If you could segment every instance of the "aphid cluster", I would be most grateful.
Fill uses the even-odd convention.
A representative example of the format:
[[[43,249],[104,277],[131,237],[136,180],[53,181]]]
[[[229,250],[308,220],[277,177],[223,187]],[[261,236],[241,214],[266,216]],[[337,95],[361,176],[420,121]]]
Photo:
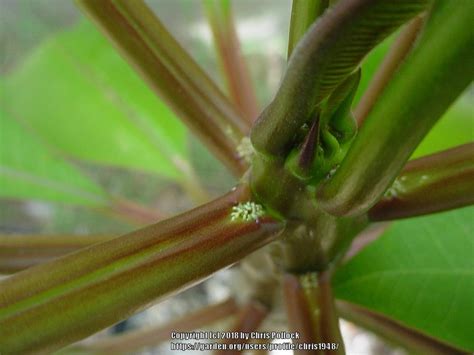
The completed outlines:
[[[254,202],[249,201],[244,203],[240,203],[232,208],[231,216],[231,220],[234,221],[238,220],[245,221],[256,221],[265,214],[263,206]]]

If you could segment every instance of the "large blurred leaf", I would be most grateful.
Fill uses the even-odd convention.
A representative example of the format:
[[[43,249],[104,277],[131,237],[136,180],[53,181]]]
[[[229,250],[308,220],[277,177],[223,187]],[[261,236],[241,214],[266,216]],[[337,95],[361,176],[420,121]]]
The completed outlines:
[[[385,314],[406,325],[470,351],[474,351],[474,301],[474,243],[472,225],[474,218],[474,207],[397,222],[385,235],[364,250],[336,273],[334,280],[334,286],[337,297],[362,305]]]
[[[33,135],[24,129],[15,121],[8,116],[6,112],[0,109],[0,197],[36,199],[40,199],[94,206],[106,205],[106,194],[95,184],[84,176],[76,169],[58,157],[53,156],[44,145]]]
[[[415,158],[454,147],[474,140],[474,104],[472,100],[472,96],[467,93],[456,102],[443,116],[430,132],[424,139],[416,150],[411,158]]]
[[[71,31],[63,33],[45,42],[11,75],[6,80],[7,109],[25,121],[51,144],[68,154],[86,160],[155,172],[171,178],[179,177],[179,164],[186,158],[185,139],[185,129],[166,106],[156,98],[137,75],[122,59],[104,37],[100,34],[88,23],[81,23]]]

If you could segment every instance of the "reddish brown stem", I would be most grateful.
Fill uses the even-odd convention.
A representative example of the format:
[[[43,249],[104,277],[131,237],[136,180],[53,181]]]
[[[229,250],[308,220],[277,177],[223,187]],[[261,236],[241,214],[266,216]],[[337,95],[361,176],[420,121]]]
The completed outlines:
[[[390,220],[410,217],[443,211],[474,204],[474,147],[474,143],[469,143],[461,146],[414,160],[408,162],[402,172],[383,198],[369,211],[369,217],[373,220]]]
[[[13,273],[50,260],[85,247],[112,239],[112,235],[0,235],[0,274],[6,274]]]
[[[330,343],[334,344],[334,349],[303,349],[295,350],[296,354],[301,355],[318,354],[316,355],[337,354],[344,354],[344,347],[338,323],[338,318],[335,311],[329,272],[323,272],[318,275],[311,273],[300,275],[286,274],[284,281],[284,293],[290,330],[299,333],[300,338],[296,341],[301,346],[305,344]]]
[[[113,354],[137,351],[144,347],[151,346],[155,346],[163,342],[172,340],[172,332],[187,332],[207,326],[217,321],[233,316],[237,312],[238,307],[234,299],[229,299],[217,304],[208,306],[169,323],[161,326],[156,326],[129,332],[123,335],[107,338],[88,345],[80,345],[69,348],[69,350],[86,350],[89,352],[105,354]]]
[[[186,213],[103,243],[89,247],[47,263],[31,268],[0,281],[2,296],[0,300],[0,349],[5,352],[20,353],[31,351],[51,351],[83,338],[128,317],[152,303],[201,281],[215,272],[240,260],[245,256],[273,240],[281,227],[277,222],[268,216],[262,216],[255,220],[232,219],[231,214],[234,206],[250,198],[248,189],[244,185],[228,194]]]
[[[124,199],[116,199],[111,207],[111,212],[116,215],[137,224],[144,225],[154,223],[166,217],[160,212],[139,204],[135,202]]]
[[[400,345],[417,354],[444,355],[453,355],[468,354],[469,352],[458,349],[426,335],[413,329],[404,326],[389,318],[348,302],[338,300],[336,303],[337,310],[340,316],[377,334],[390,341]]]
[[[411,49],[423,24],[423,20],[421,16],[418,16],[405,26],[387,54],[377,71],[374,75],[371,82],[354,111],[354,115],[357,121],[360,127],[368,114],[379,96],[398,68],[399,66]]]
[[[258,115],[259,111],[255,92],[247,65],[244,57],[241,52],[239,41],[235,27],[231,7],[231,3],[220,0],[205,0],[204,3],[213,35],[223,73],[226,79],[231,99],[242,114],[246,118],[249,130],[251,125]]]
[[[390,223],[376,223],[371,225],[365,230],[355,237],[351,245],[342,260],[342,263],[346,263],[365,248],[380,237],[387,229],[390,225]]]
[[[230,170],[239,176],[246,170],[246,163],[239,158],[236,149],[248,128],[234,107],[217,87],[171,35],[142,0],[127,1],[123,0],[77,0],[82,7],[110,38],[122,53],[134,66],[155,92],[164,99],[189,128],[202,139],[202,140]]]
[[[232,328],[231,332],[246,333],[250,333],[256,331],[259,327],[268,314],[269,311],[268,308],[261,303],[257,301],[251,300],[245,305],[241,309],[238,314],[234,325]],[[215,355],[234,355],[241,354],[241,351],[236,350],[220,350],[215,352]],[[228,349],[229,345],[234,344],[241,344],[246,342],[246,340],[239,337],[240,338],[226,340],[225,344]]]

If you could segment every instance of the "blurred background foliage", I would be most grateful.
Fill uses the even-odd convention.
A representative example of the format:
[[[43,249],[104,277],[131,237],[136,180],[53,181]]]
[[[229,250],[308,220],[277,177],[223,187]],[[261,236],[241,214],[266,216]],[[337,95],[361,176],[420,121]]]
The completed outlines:
[[[131,226],[99,213],[117,197],[124,197],[171,215],[190,207],[198,201],[187,198],[187,193],[199,184],[213,196],[228,190],[235,181],[187,130],[167,107],[154,95],[108,42],[72,3],[59,0],[2,0],[0,4],[0,45],[3,53],[0,57],[1,123],[2,127],[0,192],[3,229],[8,231],[57,233],[126,232]],[[290,0],[266,1],[239,0],[234,3],[234,11],[243,52],[248,62],[261,107],[268,103],[276,89],[284,71],[289,16],[291,4]],[[149,4],[170,31],[219,85],[225,90],[210,32],[199,1],[149,0]],[[449,111],[415,153],[416,157],[472,140],[472,130],[465,130],[466,124],[471,127],[472,103],[465,95]],[[393,35],[370,54],[364,62],[362,80],[354,103],[359,100],[393,39]]]
[[[110,212],[111,208],[120,198],[146,206],[167,217],[190,208],[203,199],[190,196],[188,192],[198,189],[206,190],[209,198],[229,190],[236,181],[187,130],[167,107],[155,96],[108,42],[69,0],[0,0],[0,233],[77,234],[102,233],[123,233],[136,228],[136,224],[119,219]],[[243,52],[248,64],[261,109],[271,100],[285,69],[291,0],[234,0],[234,14]],[[218,84],[225,91],[210,30],[198,0],[148,0],[149,4],[169,30]],[[417,157],[473,140],[473,89],[466,92],[438,123],[413,155]],[[385,41],[367,56],[363,64],[361,83],[355,99],[357,103],[396,35]],[[178,303],[177,309],[185,309]]]
[[[187,197],[192,185],[200,184],[212,197],[229,189],[236,182],[227,172],[187,130],[167,107],[155,96],[108,42],[71,2],[52,0],[28,1],[2,0],[0,15],[2,55],[0,59],[0,88],[2,137],[1,146],[0,208],[2,229],[10,232],[75,233],[124,232],[134,227],[100,212],[118,196],[147,205],[170,216],[197,203]],[[283,72],[286,35],[290,5],[289,1],[272,1],[271,12],[267,12],[270,2],[241,1],[235,8],[243,43],[243,50],[248,60],[261,103],[268,102]],[[160,18],[180,42],[219,84],[223,85],[209,29],[199,1],[169,1],[148,2]]]

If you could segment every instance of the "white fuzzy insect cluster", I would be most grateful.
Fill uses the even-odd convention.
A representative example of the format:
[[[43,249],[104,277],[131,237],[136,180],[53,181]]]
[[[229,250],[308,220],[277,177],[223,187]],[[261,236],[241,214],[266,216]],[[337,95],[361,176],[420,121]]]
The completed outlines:
[[[249,201],[244,203],[240,203],[232,208],[231,216],[231,220],[234,221],[238,220],[245,221],[255,221],[259,218],[263,216],[265,212],[264,211],[263,206],[254,202]]]
[[[245,137],[243,138],[242,138],[239,144],[236,149],[239,156],[239,157],[244,159],[245,161],[250,162],[254,151],[249,137]]]
[[[399,192],[403,192],[403,186],[399,180],[397,179],[395,179],[391,187],[387,189],[384,195],[386,197],[391,198],[395,198],[397,197]]]
[[[308,274],[304,274],[301,278],[301,284],[303,288],[307,290],[312,289],[314,289],[318,287],[318,281],[317,274],[315,273],[306,273]]]

